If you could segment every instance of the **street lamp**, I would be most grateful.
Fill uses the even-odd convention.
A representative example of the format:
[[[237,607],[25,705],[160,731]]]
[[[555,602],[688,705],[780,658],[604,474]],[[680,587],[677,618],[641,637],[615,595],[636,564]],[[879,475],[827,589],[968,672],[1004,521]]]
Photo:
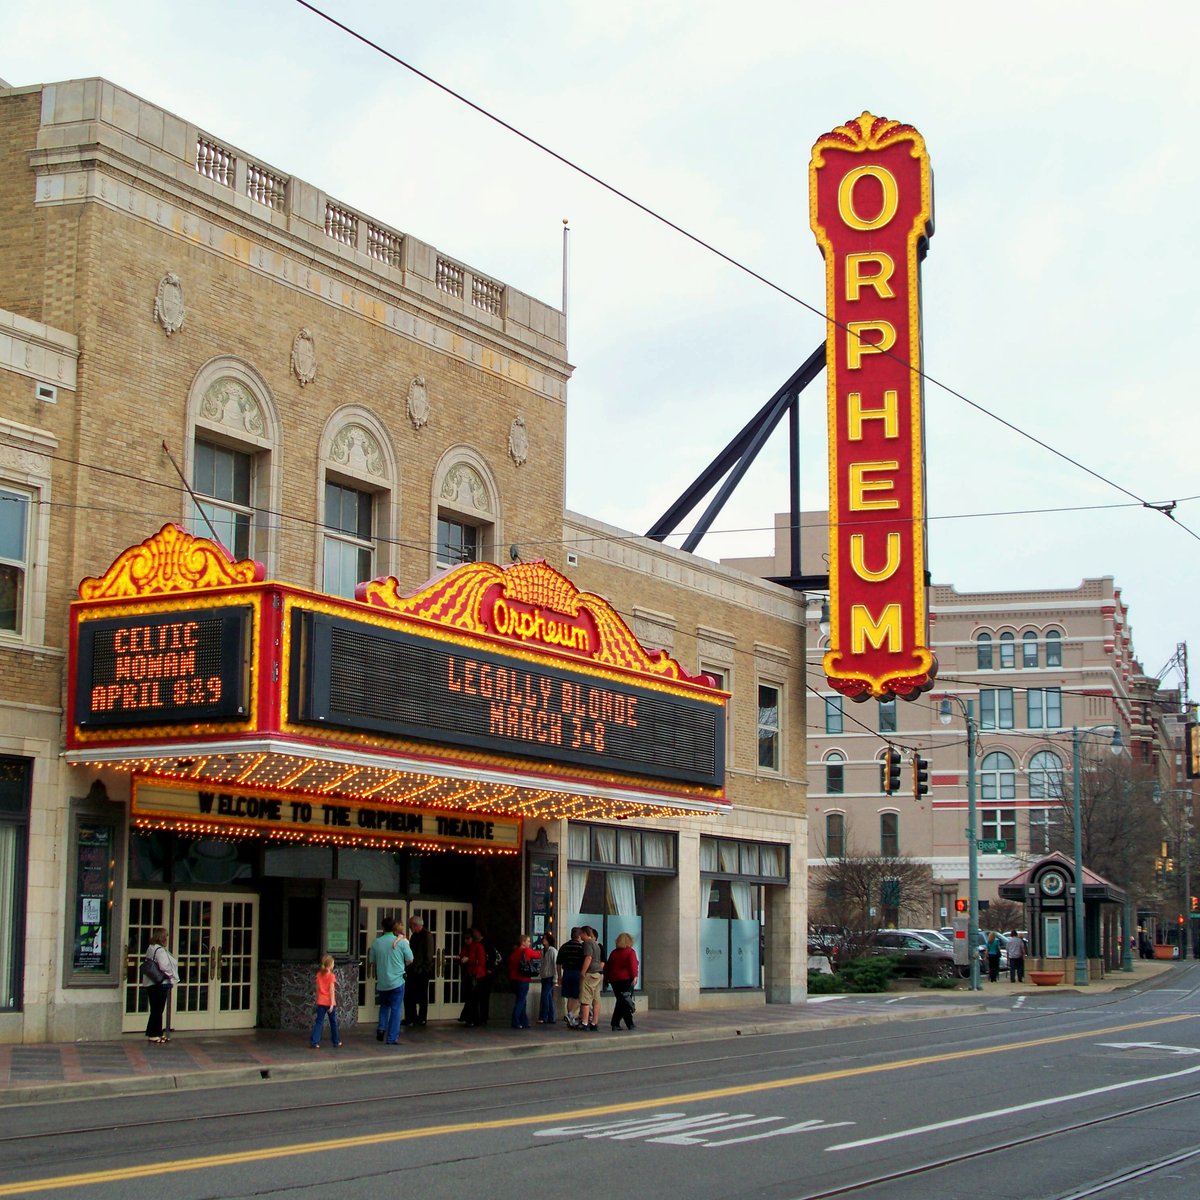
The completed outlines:
[[[968,821],[966,831],[968,851],[969,890],[968,937],[968,959],[970,966],[970,990],[981,990],[979,955],[978,894],[976,782],[975,752],[977,732],[973,702],[956,696],[943,696],[939,712],[939,722],[948,726],[953,718],[951,699],[961,708],[967,730],[968,788]]]
[[[1089,983],[1085,939],[1084,888],[1082,850],[1080,737],[1111,728],[1113,733],[1109,751],[1115,756],[1120,754],[1123,748],[1119,726],[1103,724],[1086,729],[1072,728],[1073,810],[1073,835],[1076,882],[1074,904],[1075,956],[1075,986],[1085,986]]]

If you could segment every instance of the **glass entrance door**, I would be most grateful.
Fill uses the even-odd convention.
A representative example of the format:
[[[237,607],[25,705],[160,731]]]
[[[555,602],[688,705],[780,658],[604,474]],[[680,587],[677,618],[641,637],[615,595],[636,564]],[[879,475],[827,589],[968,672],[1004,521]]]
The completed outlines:
[[[385,924],[397,918],[406,921],[412,916],[421,917],[430,935],[433,948],[434,973],[428,984],[430,989],[428,1015],[430,1021],[456,1019],[461,1009],[462,1000],[457,961],[463,935],[473,920],[472,905],[420,901],[409,906],[386,900],[364,900],[360,907],[359,952],[360,959],[359,1024],[374,1024],[378,1017],[374,974],[367,960],[370,946],[383,930]]]
[[[165,918],[170,898],[166,892],[142,892],[130,890],[127,894],[127,915],[125,945],[125,967],[123,984],[124,998],[122,1032],[141,1032],[145,1029],[149,1008],[147,990],[141,986],[141,964],[153,930],[167,925]]]
[[[173,994],[174,1029],[221,1029],[254,1027],[257,1015],[257,982],[255,970],[257,951],[257,896],[178,892],[174,898],[175,923],[172,937],[179,965],[180,981]]]

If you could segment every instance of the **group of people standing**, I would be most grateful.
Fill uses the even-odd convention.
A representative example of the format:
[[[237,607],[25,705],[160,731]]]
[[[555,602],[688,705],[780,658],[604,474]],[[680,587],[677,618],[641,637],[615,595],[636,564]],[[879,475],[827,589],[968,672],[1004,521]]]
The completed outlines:
[[[1014,929],[1006,936],[990,930],[986,935],[985,946],[989,982],[997,982],[999,978],[1001,955],[1002,950],[1006,952],[1009,977],[1009,982],[1024,982],[1025,944],[1018,931]]]
[[[428,986],[433,970],[432,940],[422,918],[414,916],[409,919],[407,935],[404,921],[398,918],[385,922],[383,930],[370,947],[368,958],[375,972],[379,1012],[375,1039],[389,1045],[398,1045],[402,1025],[409,1028],[427,1024]]]
[[[639,971],[639,964],[629,933],[618,935],[615,950],[607,957],[594,927],[580,926],[572,929],[570,939],[555,951],[552,938],[545,938],[546,946],[542,953],[540,1023],[556,1024],[554,988],[558,986],[564,1004],[564,1018],[568,1028],[592,1032],[598,1030],[601,988],[605,982],[613,989],[615,1001],[611,1022],[611,1030],[619,1030],[623,1021],[629,1030],[635,1029],[633,992]]]

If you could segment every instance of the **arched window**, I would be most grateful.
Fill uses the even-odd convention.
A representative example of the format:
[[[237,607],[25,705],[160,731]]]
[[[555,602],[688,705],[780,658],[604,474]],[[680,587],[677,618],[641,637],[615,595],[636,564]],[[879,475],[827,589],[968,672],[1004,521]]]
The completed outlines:
[[[436,570],[477,561],[497,561],[496,547],[500,537],[499,491],[494,474],[486,460],[470,446],[460,445],[451,448],[442,458],[434,476],[433,511],[435,515],[434,536]]]
[[[1000,635],[999,642],[999,664],[1001,670],[1010,670],[1015,668],[1015,635],[1011,632],[1005,632]]]
[[[1029,788],[1029,798],[1057,801],[1063,799],[1063,765],[1058,755],[1051,751],[1039,751],[1031,757],[1028,770]]]
[[[1038,636],[1035,631],[1029,630],[1024,633],[1022,639],[1022,668],[1037,668],[1039,664],[1039,645]]]
[[[825,759],[825,790],[827,794],[840,795],[844,793],[844,768],[845,756],[838,751],[831,751]]]
[[[884,857],[899,857],[899,814],[895,812],[882,812],[880,816],[880,854]]]
[[[977,670],[993,670],[993,640],[991,634],[985,632],[979,634],[976,641],[977,665]]]
[[[1061,633],[1056,630],[1048,630],[1045,635],[1045,642],[1046,648],[1045,659],[1047,667],[1062,667],[1062,642]]]
[[[825,820],[825,857],[842,859],[845,855],[845,816],[841,813],[827,813]]]
[[[1016,795],[1016,778],[1014,761],[1007,753],[996,751],[988,754],[983,758],[980,768],[979,781],[981,801],[1012,800]]]

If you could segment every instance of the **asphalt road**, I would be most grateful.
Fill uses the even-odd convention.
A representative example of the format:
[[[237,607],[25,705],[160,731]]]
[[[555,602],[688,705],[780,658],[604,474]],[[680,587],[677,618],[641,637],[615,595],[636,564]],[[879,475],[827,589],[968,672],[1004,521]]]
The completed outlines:
[[[1194,1200],[1200,1192],[1200,968],[1199,964],[1175,970],[1160,984],[1100,996],[1053,994],[997,999],[984,1015],[660,1046],[629,1044],[629,1051],[523,1059],[275,1084],[36,1105],[7,1110],[0,1138],[0,1196],[66,1196],[102,1200],[328,1196],[516,1199],[534,1191],[565,1195],[626,1193],[658,1200],[804,1200],[839,1195],[892,1200],[1103,1197],[1107,1200]]]

